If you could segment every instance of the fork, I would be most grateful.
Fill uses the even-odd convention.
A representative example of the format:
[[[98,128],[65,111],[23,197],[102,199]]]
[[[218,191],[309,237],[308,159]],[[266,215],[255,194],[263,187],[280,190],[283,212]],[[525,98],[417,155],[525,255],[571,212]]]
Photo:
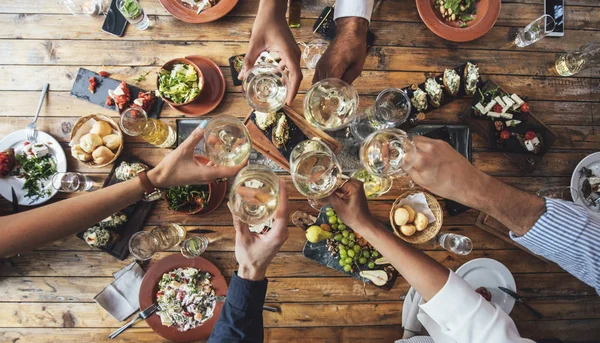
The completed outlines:
[[[138,320],[147,318],[153,313],[157,310],[157,303],[154,303],[147,308],[139,313],[138,317],[135,318],[131,321],[112,333],[109,337],[111,339],[115,338],[117,336],[121,333],[135,324]]]
[[[49,86],[48,82],[43,87],[37,110],[33,121],[27,125],[26,130],[26,132],[27,140],[31,142],[35,142],[37,137],[36,123],[41,109],[42,105],[47,93]]]

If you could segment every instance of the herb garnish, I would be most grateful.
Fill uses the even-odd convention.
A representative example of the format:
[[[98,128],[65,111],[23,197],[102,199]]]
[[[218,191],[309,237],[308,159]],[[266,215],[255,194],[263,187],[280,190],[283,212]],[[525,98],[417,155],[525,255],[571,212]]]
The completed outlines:
[[[209,194],[207,185],[187,185],[185,186],[170,187],[166,192],[166,196],[169,209],[177,211],[186,206],[190,206],[189,212],[193,212],[199,208],[203,208],[206,204]]]
[[[151,72],[149,71],[143,74],[141,74],[136,78],[134,80],[136,84],[145,80],[146,80],[146,76]]]
[[[15,156],[21,167],[19,177],[26,179],[22,189],[27,190],[25,197],[30,198],[32,203],[44,196],[48,196],[51,194],[51,190],[43,186],[42,182],[52,177],[56,172],[56,163],[53,157],[50,155],[39,157],[32,156],[29,158],[24,154],[20,154]]]

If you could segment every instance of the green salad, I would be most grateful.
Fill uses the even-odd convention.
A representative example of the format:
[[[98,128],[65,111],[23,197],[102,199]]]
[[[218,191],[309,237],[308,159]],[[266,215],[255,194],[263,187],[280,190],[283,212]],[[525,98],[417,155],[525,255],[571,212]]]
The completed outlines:
[[[23,189],[28,192],[24,196],[30,199],[32,203],[43,197],[49,196],[51,193],[51,189],[44,182],[48,180],[56,173],[56,163],[53,157],[49,155],[38,157],[32,154],[31,155],[24,153],[15,156],[20,166],[19,177],[24,179]]]
[[[191,100],[201,92],[203,80],[192,66],[187,64],[175,64],[171,71],[165,69],[161,69],[159,75],[159,86],[158,93],[163,97],[175,103],[180,104],[185,103]]]

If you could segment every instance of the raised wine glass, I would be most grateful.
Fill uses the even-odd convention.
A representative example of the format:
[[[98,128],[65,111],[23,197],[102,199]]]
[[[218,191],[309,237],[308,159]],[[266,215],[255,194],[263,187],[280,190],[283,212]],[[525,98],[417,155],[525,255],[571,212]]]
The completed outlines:
[[[229,198],[229,205],[233,214],[249,225],[252,232],[263,232],[271,226],[272,219],[279,206],[279,184],[277,175],[270,169],[262,165],[250,164],[241,170],[235,178]]]
[[[306,120],[323,131],[336,131],[345,127],[353,120],[357,112],[359,100],[358,94],[354,88],[342,80],[333,78],[328,78],[315,83],[308,91],[305,97],[304,104],[304,113]]]
[[[407,177],[406,173],[414,164],[416,153],[416,149],[413,139],[402,130],[394,128],[390,128],[374,132],[367,137],[361,146],[360,151],[360,159],[363,166],[369,173],[383,178],[394,179]],[[412,179],[409,183],[410,187],[413,187]]]
[[[228,115],[221,115],[214,118],[210,121],[205,129],[204,140],[206,154],[213,163],[223,166],[234,166],[243,163],[249,156],[251,152],[251,140],[247,129],[238,118]]]
[[[329,196],[344,184],[349,178],[342,174],[341,167],[335,155],[331,149],[319,139],[314,139],[301,142],[293,149],[290,155],[290,166],[293,183],[299,192],[308,198],[309,202],[313,208],[319,210],[322,205],[319,200]]]
[[[411,110],[411,105],[410,100],[405,91],[395,88],[387,88],[378,94],[375,105],[366,108],[363,113],[354,120],[350,127],[350,131],[355,138],[362,141],[370,134],[375,131],[387,128],[397,127],[405,122],[409,117]]]
[[[268,113],[276,111],[280,109],[284,106],[288,90],[288,81],[287,77],[277,65],[269,63],[259,63],[249,70],[244,80],[243,89],[248,104],[256,111]]]

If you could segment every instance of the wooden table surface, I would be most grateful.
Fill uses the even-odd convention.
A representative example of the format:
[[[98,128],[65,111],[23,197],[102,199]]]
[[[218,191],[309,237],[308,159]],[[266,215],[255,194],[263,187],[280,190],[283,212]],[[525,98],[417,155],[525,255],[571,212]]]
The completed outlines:
[[[362,76],[354,82],[364,106],[373,103],[375,95],[386,86],[403,86],[423,81],[425,72],[439,72],[469,60],[478,62],[483,78],[492,78],[508,91],[530,96],[532,111],[557,134],[557,141],[535,172],[524,176],[500,154],[487,151],[483,138],[473,135],[474,166],[516,187],[532,192],[548,185],[567,185],[576,163],[600,147],[597,125],[600,101],[600,67],[569,78],[557,77],[550,68],[558,53],[600,39],[600,3],[596,0],[566,0],[566,37],[544,39],[530,47],[516,50],[507,37],[543,13],[543,0],[504,0],[497,24],[489,33],[476,41],[458,44],[439,39],[421,22],[413,0],[386,0],[375,14],[371,27],[378,39],[369,53]],[[227,58],[245,52],[259,0],[242,0],[229,15],[214,23],[197,25],[182,23],[168,14],[156,0],[141,0],[151,20],[151,28],[141,32],[130,26],[123,37],[117,38],[101,31],[102,18],[73,17],[59,1],[0,1],[0,131],[0,137],[25,127],[34,113],[42,83],[50,82],[50,91],[37,126],[57,138],[67,152],[69,170],[83,172],[101,182],[110,169],[91,169],[71,158],[66,143],[73,123],[83,114],[102,113],[113,116],[117,114],[68,95],[79,67],[111,72],[112,77],[130,82],[146,71],[156,71],[166,60],[192,54],[206,55],[221,66],[228,85],[224,100],[212,114],[227,113],[243,118],[249,109],[238,88],[232,85]],[[90,248],[74,236],[21,256],[0,260],[0,342],[109,342],[108,334],[121,325],[93,301],[93,297],[111,282],[112,274],[133,260],[120,261],[105,253]],[[390,292],[371,287],[364,289],[361,283],[303,257],[301,251],[305,240],[301,230],[291,226],[291,235],[268,270],[269,283],[266,304],[280,308],[280,313],[264,312],[266,342],[390,342],[402,336],[401,320],[402,300],[410,285],[401,277]],[[458,216],[444,218],[444,229],[471,237],[475,248],[469,256],[457,256],[430,245],[420,246],[427,254],[452,270],[475,258],[488,257],[500,261],[513,272],[519,292],[546,317],[540,321],[518,304],[511,313],[522,335],[534,339],[554,337],[569,341],[596,341],[600,336],[600,299],[592,289],[557,267],[543,262],[473,226],[479,212],[471,210]],[[231,217],[224,204],[209,217],[173,214],[159,201],[146,223],[146,230],[161,223],[180,222],[190,229],[200,227],[210,230],[210,244],[205,256],[229,276],[236,268]],[[301,27],[293,31],[297,41],[310,41],[312,24],[328,0],[304,0]],[[155,165],[169,152],[127,137],[125,150]],[[469,104],[469,100],[459,100],[428,115],[428,123],[458,123],[457,114]],[[125,342],[163,342],[142,322],[114,340]],[[377,217],[385,222],[394,199],[406,185],[396,184],[393,191],[369,204]],[[286,174],[292,210],[310,210],[307,203],[294,188]],[[293,107],[300,111],[305,90],[311,85],[312,72],[303,68],[304,80]],[[171,125],[182,115],[166,106],[160,116]],[[0,215],[10,214],[10,202],[0,201]],[[138,85],[153,90],[154,76]],[[176,251],[159,254],[166,256]]]

